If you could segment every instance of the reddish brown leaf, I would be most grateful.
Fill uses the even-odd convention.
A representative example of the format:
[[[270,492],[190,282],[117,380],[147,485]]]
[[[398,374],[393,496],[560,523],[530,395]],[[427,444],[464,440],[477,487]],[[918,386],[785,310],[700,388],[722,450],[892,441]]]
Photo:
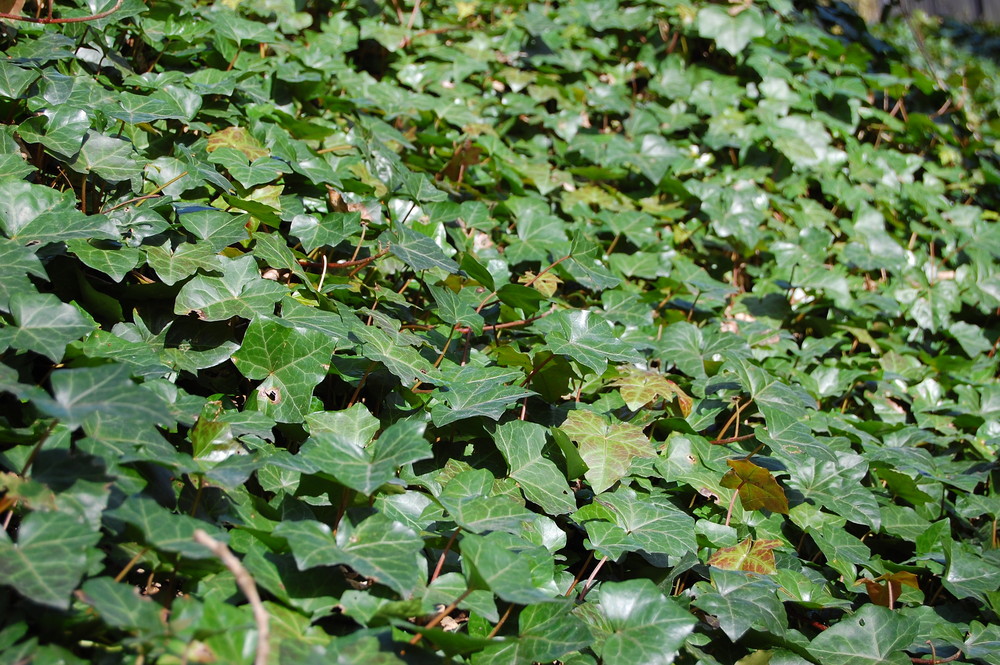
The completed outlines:
[[[874,579],[865,578],[859,581],[864,583],[869,596],[874,604],[892,609],[901,592],[902,585],[906,585],[919,590],[919,586],[916,576],[909,572],[901,571],[890,574],[884,574]]]
[[[726,460],[731,469],[723,477],[720,484],[724,487],[737,490],[744,510],[759,510],[763,508],[777,513],[788,514],[789,507],[787,499],[782,489],[768,470],[742,458],[737,460]]]
[[[754,541],[748,538],[735,546],[719,549],[708,560],[709,565],[726,570],[740,570],[762,574],[773,574],[776,570],[775,558],[772,550],[781,545],[781,541],[775,540],[760,540]]]

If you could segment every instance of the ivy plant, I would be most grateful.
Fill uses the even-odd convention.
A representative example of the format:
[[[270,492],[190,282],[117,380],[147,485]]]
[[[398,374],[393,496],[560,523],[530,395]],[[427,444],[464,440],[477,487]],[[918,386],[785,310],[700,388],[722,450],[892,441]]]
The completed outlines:
[[[0,98],[0,662],[15,663],[356,665],[414,663],[617,665],[1000,663],[1000,468],[1000,317],[1000,104],[996,34],[917,15],[869,29],[843,3],[572,0],[558,3],[265,0],[62,0],[56,3],[3,2]]]

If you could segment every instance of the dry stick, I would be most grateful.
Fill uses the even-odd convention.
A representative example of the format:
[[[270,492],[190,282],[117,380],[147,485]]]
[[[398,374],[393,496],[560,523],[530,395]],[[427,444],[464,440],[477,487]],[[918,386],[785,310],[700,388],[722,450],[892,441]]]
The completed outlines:
[[[327,272],[328,264],[328,260],[326,254],[322,254],[322,260],[323,266],[321,276],[316,290],[320,293],[322,292],[323,283],[324,283]]]
[[[131,203],[137,203],[137,207],[145,200],[159,196],[161,191],[175,182],[189,174],[185,171],[162,185],[159,186],[149,194],[127,200],[112,207],[99,211],[103,214],[110,212],[127,205]]]
[[[600,559],[587,579],[577,599],[582,602],[593,585],[594,579],[600,570],[609,558],[605,556]]]
[[[461,527],[457,527],[453,532],[440,556],[428,583],[429,584],[433,582],[440,574],[447,555],[461,530]]]
[[[269,657],[270,646],[269,639],[269,616],[263,605],[252,576],[226,545],[214,539],[201,529],[195,529],[194,534],[195,541],[209,549],[230,571],[233,575],[237,584],[251,605],[258,631],[257,650],[254,665],[266,665]]]
[[[138,561],[149,551],[149,547],[145,547],[136,554],[114,578],[114,582],[121,582]]]
[[[473,588],[467,588],[458,598],[446,607],[428,623],[423,627],[427,629],[436,627],[446,617],[453,611],[454,611],[461,602],[472,593]],[[412,645],[416,645],[421,640],[422,636],[419,632],[408,642]]]
[[[5,19],[40,24],[53,24],[76,23],[92,21],[107,17],[119,10],[125,0],[118,0],[114,6],[110,9],[100,13],[82,17],[64,18],[55,19],[51,17],[51,3],[49,6],[49,18],[26,17],[4,13],[0,13],[0,19]]]

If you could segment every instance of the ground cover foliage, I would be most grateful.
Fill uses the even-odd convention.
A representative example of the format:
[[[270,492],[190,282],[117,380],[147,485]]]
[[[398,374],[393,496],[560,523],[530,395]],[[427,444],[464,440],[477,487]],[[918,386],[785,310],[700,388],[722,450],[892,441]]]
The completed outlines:
[[[693,2],[437,3],[97,1],[55,5],[55,19],[111,14],[79,23],[5,22],[0,70],[0,392],[0,521],[0,660],[6,663],[621,663],[1000,663],[1000,551],[997,538],[1000,387],[996,379],[1000,271],[997,52],[988,36],[919,19],[883,26],[875,37],[844,6]]]

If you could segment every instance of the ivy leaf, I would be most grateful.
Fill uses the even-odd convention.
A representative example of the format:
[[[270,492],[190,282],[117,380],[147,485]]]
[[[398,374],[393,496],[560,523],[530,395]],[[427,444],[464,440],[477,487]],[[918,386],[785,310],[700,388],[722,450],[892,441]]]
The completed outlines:
[[[0,577],[23,596],[37,603],[64,610],[69,608],[72,593],[88,568],[88,552],[101,539],[101,532],[79,522],[70,515],[53,512],[32,512],[22,520],[18,529],[18,540],[13,544],[6,530],[0,531]]]
[[[864,582],[867,593],[874,604],[894,609],[895,601],[899,598],[903,585],[919,590],[918,576],[906,571],[898,571],[894,573],[886,573],[874,579],[864,578],[860,581]]]
[[[112,183],[121,182],[141,173],[144,167],[135,161],[132,144],[124,140],[110,137],[91,130],[87,134],[75,160],[67,165],[76,171],[83,173],[93,173]]]
[[[560,427],[578,447],[581,457],[588,467],[586,477],[595,493],[603,492],[626,475],[634,459],[655,457],[655,453],[648,439],[639,427],[625,423],[611,423],[593,412],[581,410],[576,410],[571,412]]]
[[[521,421],[511,421],[497,427],[494,434],[494,442],[508,464],[509,476],[517,481],[526,498],[542,507],[548,515],[558,515],[568,513],[576,509],[576,502],[570,490],[565,476],[552,461],[546,458],[543,453],[546,429],[538,424]]]
[[[711,572],[711,585],[701,581],[694,586],[698,595],[693,604],[717,618],[722,629],[731,640],[736,641],[752,628],[778,636],[784,635],[787,627],[787,618],[781,601],[775,594],[775,585],[769,579],[738,571],[731,571],[713,568]]]
[[[702,7],[698,12],[696,23],[700,35],[715,40],[718,46],[733,55],[737,55],[743,51],[751,39],[765,36],[765,26],[763,16],[757,7],[750,6],[732,16],[724,7],[713,5]]]
[[[453,520],[467,532],[480,533],[491,531],[522,532],[524,524],[534,521],[535,515],[509,496],[493,494],[494,477],[487,469],[462,471],[451,478],[437,497],[440,504],[446,509]]]
[[[777,482],[768,470],[744,459],[727,460],[730,469],[723,477],[720,483],[725,488],[737,490],[743,508],[750,511],[764,509],[783,514],[788,514],[788,502],[784,492]]]
[[[685,417],[690,414],[693,404],[692,399],[673,381],[656,372],[632,368],[625,374],[614,381],[612,385],[619,387],[623,399],[630,410],[637,411],[644,406],[658,399],[664,399],[668,400],[676,397],[681,413]]]
[[[132,422],[134,426],[146,424],[167,424],[171,422],[168,410],[162,399],[147,388],[134,383],[126,366],[114,364],[104,366],[57,370],[51,375],[52,397],[37,397],[33,400],[42,411],[72,427],[83,426],[88,433],[104,419],[120,419]]]
[[[552,577],[552,560],[547,550],[512,534],[493,532],[485,535],[465,534],[460,541],[462,569],[473,588],[489,590],[506,602],[528,605],[536,603],[555,602],[561,594]]]
[[[355,525],[348,519],[342,520],[335,535],[328,525],[312,520],[286,521],[274,528],[274,534],[287,539],[300,571],[320,566],[348,565],[361,575],[372,578],[388,586],[404,597],[409,597],[421,582],[423,575],[415,564],[416,558],[423,546],[423,542],[414,531],[380,514],[374,514]]]
[[[821,662],[836,662],[845,665],[907,665],[911,659],[903,650],[910,645],[918,633],[918,623],[916,619],[873,604],[865,604],[855,615],[843,619],[815,637],[808,647],[809,652]]]
[[[505,410],[516,401],[536,393],[507,383],[524,377],[520,370],[505,370],[495,367],[478,367],[471,364],[440,372],[445,386],[438,389],[434,394],[442,403],[433,404],[431,414],[435,426],[440,427],[462,419],[483,416],[495,421],[499,419]]]
[[[219,270],[219,265],[216,253],[207,243],[181,243],[173,250],[168,240],[161,246],[150,246],[145,248],[147,262],[164,284],[172,285],[194,274],[199,270],[209,272]]]
[[[15,326],[0,328],[0,349],[9,346],[19,350],[31,350],[46,356],[55,364],[62,360],[67,345],[95,328],[95,324],[84,317],[77,308],[62,302],[55,295],[29,292],[15,294],[11,297],[9,307]]]
[[[400,224],[394,223],[391,230],[385,235],[390,244],[389,250],[412,269],[418,271],[439,268],[453,274],[460,272],[459,266],[454,260],[450,259],[432,239]]]
[[[116,582],[108,576],[88,580],[82,587],[80,598],[96,610],[104,622],[113,627],[126,630],[136,630],[147,635],[155,635],[164,632],[164,625],[160,618],[160,606],[149,597],[140,596],[137,589],[129,585]]]
[[[610,509],[612,520],[600,519],[606,516],[586,505],[573,516],[578,521],[583,522],[593,548],[604,556],[615,559],[625,552],[641,550],[650,554],[667,554],[674,557],[679,557],[697,550],[694,519],[661,497],[654,495],[639,494],[629,489],[622,488],[613,493],[600,495],[596,500],[597,505]]]
[[[66,243],[67,249],[74,253],[84,264],[109,276],[117,282],[121,282],[125,275],[136,267],[142,259],[142,252],[138,249],[127,247],[115,247],[108,249],[97,247],[81,239],[73,239]]]
[[[487,647],[476,658],[477,665],[526,665],[538,662],[552,662],[571,652],[584,648],[593,642],[591,632],[582,620],[570,612],[571,607],[564,603],[546,603],[527,606],[519,613],[517,639],[509,639],[500,644]]]
[[[13,179],[0,180],[0,226],[8,237],[23,245],[34,244],[45,244],[77,238],[118,239],[118,231],[105,215],[86,215],[76,209],[76,201],[70,192],[61,193],[51,188]]]
[[[614,337],[612,327],[587,310],[559,311],[534,323],[544,334],[546,346],[554,353],[565,355],[589,368],[599,375],[604,373],[609,361],[635,363],[641,362],[642,358],[632,346]]]
[[[183,514],[176,514],[161,506],[151,497],[139,495],[129,498],[116,508],[105,512],[105,516],[127,523],[138,531],[138,540],[160,551],[174,553],[195,559],[206,559],[214,556],[209,550],[194,540],[194,531],[198,529],[206,529],[215,539],[224,541],[228,540],[223,533],[205,522]]]
[[[598,601],[593,608],[580,613],[594,634],[594,650],[606,665],[626,665],[638,663],[653,665],[668,665],[673,662],[679,650],[697,623],[696,619],[673,599],[665,597],[649,579],[637,579],[619,583],[606,582],[601,585]]]
[[[872,529],[878,529],[881,522],[881,515],[875,497],[859,483],[867,475],[868,463],[859,455],[844,453],[838,456],[837,461],[823,461],[815,459],[802,460],[797,466],[790,468],[789,485],[798,490],[808,499],[856,523],[869,525]]]
[[[407,385],[425,381],[437,383],[440,379],[440,372],[432,364],[411,347],[397,345],[390,336],[380,329],[370,326],[354,326],[352,331],[362,344],[361,353],[370,360],[383,363],[388,370]]]
[[[232,360],[242,374],[248,378],[262,381],[253,391],[247,401],[247,408],[257,409],[280,422],[296,422],[308,412],[313,390],[327,374],[335,342],[318,331],[289,326],[279,319],[257,316],[249,325],[240,350],[233,354]]]
[[[432,456],[430,446],[423,437],[424,424],[413,421],[400,421],[390,426],[373,444],[361,443],[348,428],[346,432],[330,431],[315,432],[302,447],[298,456],[312,465],[315,469],[330,474],[342,484],[366,496],[372,495],[375,490],[392,480],[401,466]],[[363,412],[367,413],[363,406],[357,404]]]
[[[748,537],[736,546],[721,548],[714,553],[708,560],[708,564],[717,568],[734,571],[739,570],[761,574],[772,574],[776,572],[775,559],[773,549],[782,546],[782,541],[766,539],[754,540]]]
[[[24,293],[32,289],[32,283],[28,278],[29,274],[47,281],[47,275],[40,262],[33,252],[14,241],[6,238],[0,238],[0,310],[9,311],[9,300],[13,294]]]
[[[288,291],[285,287],[273,281],[262,279],[252,256],[244,255],[237,259],[218,259],[223,277],[197,276],[185,284],[177,295],[173,313],[182,315],[194,312],[201,319],[209,321],[226,320],[236,316],[252,320],[256,315],[273,315],[274,304]]]

